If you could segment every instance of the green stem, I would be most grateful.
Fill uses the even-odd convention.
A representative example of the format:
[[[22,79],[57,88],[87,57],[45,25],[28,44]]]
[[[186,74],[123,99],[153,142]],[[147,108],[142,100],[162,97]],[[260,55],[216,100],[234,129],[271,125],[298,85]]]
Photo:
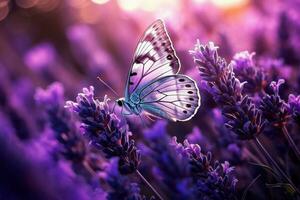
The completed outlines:
[[[247,193],[254,183],[259,179],[261,175],[259,174],[256,178],[255,177],[247,187],[243,193],[242,200],[245,200],[246,198]]]
[[[254,152],[255,150],[255,154],[257,154],[258,158],[259,159],[263,162],[261,163],[270,164],[269,162],[261,151],[261,150],[256,148],[257,146],[256,142],[252,141],[248,144],[251,146],[251,147]]]
[[[246,148],[244,150],[246,155],[251,159],[257,163],[262,164],[261,160],[258,158],[250,151]]]
[[[143,180],[145,184],[151,188],[151,189],[156,195],[160,200],[163,200],[162,196],[156,191],[156,190],[146,179],[139,171],[140,170],[136,170],[137,175]]]
[[[263,152],[267,158],[273,165],[276,169],[281,175],[291,186],[298,194],[300,194],[298,190],[290,179],[286,174],[279,166],[277,163],[268,152],[264,147],[257,137],[255,137],[255,141],[257,145]]]
[[[284,134],[284,135],[286,138],[289,144],[292,149],[298,160],[300,160],[300,152],[293,140],[290,135],[285,125],[282,127],[282,130]]]

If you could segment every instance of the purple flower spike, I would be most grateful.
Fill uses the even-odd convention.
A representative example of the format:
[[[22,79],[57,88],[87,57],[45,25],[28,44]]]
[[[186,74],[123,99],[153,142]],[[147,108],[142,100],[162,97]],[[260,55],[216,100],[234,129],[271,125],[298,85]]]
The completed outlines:
[[[270,86],[272,89],[274,93],[274,94],[279,95],[279,89],[281,85],[285,83],[285,80],[283,79],[279,79],[278,82],[272,81],[270,85]]]
[[[194,58],[195,63],[199,69],[201,78],[206,82],[209,87],[209,91],[218,105],[222,108],[222,114],[227,118],[226,127],[239,136],[240,139],[252,139],[262,132],[265,123],[259,110],[255,106],[251,99],[246,95],[242,94],[244,82],[243,84],[236,78],[232,68],[232,64],[228,65],[224,59],[218,56],[217,47],[211,42],[207,45],[201,45],[198,40],[193,51],[190,51]]]
[[[44,107],[49,110],[50,110],[55,107],[57,107],[61,104],[62,105],[64,100],[63,97],[64,99],[63,93],[64,95],[64,89],[61,83],[56,82],[52,84],[45,90],[38,88],[35,95],[35,99],[38,105],[40,105]]]
[[[292,94],[290,94],[288,100],[288,108],[289,112],[292,116],[296,123],[300,124],[300,95],[296,96]]]
[[[130,133],[127,126],[122,126],[117,116],[109,111],[108,100],[109,100],[105,95],[103,103],[94,98],[94,89],[91,85],[89,88],[83,88],[83,93],[79,93],[76,99],[76,102],[68,101],[65,106],[77,113],[82,123],[82,127],[84,128],[84,133],[87,137],[90,143],[94,145],[97,148],[103,151],[103,152],[107,158],[119,157],[119,168],[122,174],[126,174],[133,173],[137,168],[140,162],[140,154],[135,146],[134,140],[129,140]]]
[[[45,90],[40,88],[37,89],[35,96],[36,103],[46,111],[49,117],[50,121],[51,127],[58,132],[67,132],[70,130],[67,123],[70,119],[70,115],[68,113],[64,112],[63,106],[64,100],[64,90],[63,86],[59,83],[58,84],[57,82],[52,84],[46,89]]]
[[[216,102],[222,105],[231,104],[241,99],[241,95],[242,85],[239,80],[235,78],[232,70],[232,66],[228,65],[224,59],[218,56],[217,47],[211,42],[206,46],[200,45],[199,40],[195,47],[195,51],[190,51],[194,58],[194,61],[197,65],[200,72],[200,75],[204,81],[206,81],[210,88],[210,92],[212,93],[214,98]]]
[[[271,123],[275,126],[280,126],[280,127],[286,124],[288,120],[289,117],[287,105],[284,100],[282,100],[279,94],[279,90],[281,85],[285,82],[283,79],[279,79],[278,82],[272,81],[270,85],[271,90],[271,94],[266,94],[261,101],[261,103],[260,107],[263,113],[263,116]]]
[[[299,115],[300,118],[300,95],[297,96],[293,94],[290,94],[289,97],[288,103],[290,112],[291,113],[292,113],[294,117],[295,114],[295,117]]]
[[[225,162],[221,164],[222,168],[223,168],[223,172],[226,174],[228,174],[232,172],[232,170],[233,172],[235,168],[230,166],[229,162],[227,161],[225,161]]]
[[[48,88],[44,90],[39,88],[36,93],[35,97],[37,104],[43,108],[46,111],[49,123],[54,133],[54,135],[58,143],[54,152],[53,153],[55,157],[59,156],[71,162],[72,167],[74,171],[84,177],[89,183],[94,184],[95,181],[94,172],[99,171],[101,167],[100,167],[99,163],[101,158],[89,149],[87,143],[79,130],[76,125],[76,121],[72,118],[71,114],[64,109],[64,90],[63,86],[59,83],[52,83]]]
[[[245,93],[254,94],[258,92],[262,92],[266,86],[266,77],[264,72],[262,68],[257,66],[254,61],[253,57],[255,54],[254,52],[250,53],[248,51],[244,51],[238,53],[234,55],[233,59],[231,62],[235,75],[241,82],[245,82],[245,84],[243,90]]]
[[[213,199],[217,200],[226,199],[235,199],[235,186],[238,180],[232,175],[235,169],[235,168],[230,166],[229,162],[220,163],[219,160],[213,161],[211,152],[206,153],[206,154],[201,151],[201,147],[196,144],[190,144],[186,139],[183,144],[177,142],[175,136],[171,145],[176,148],[181,150],[181,154],[183,159],[187,159],[190,166],[190,175],[193,180],[193,186],[192,190],[195,197],[195,199]]]
[[[114,159],[111,159],[105,170],[105,179],[107,183],[110,187],[110,191],[109,191],[107,196],[106,199],[111,200],[117,200],[121,199],[128,200],[146,200],[147,198],[143,195],[141,194],[141,190],[138,183],[132,182],[131,182],[129,177],[128,176],[124,176],[119,172],[118,165],[118,159],[116,158],[112,158]]]
[[[215,46],[213,42],[209,42],[207,46],[203,46],[200,44],[200,40],[197,40],[197,42],[195,46],[194,50],[190,50],[190,53],[194,55],[200,60],[204,60],[208,57],[212,57],[216,58],[218,57],[215,57],[217,53],[218,46]],[[221,59],[220,62],[222,62]]]
[[[38,45],[29,50],[24,57],[24,61],[28,67],[32,68],[34,70],[40,70],[49,67],[54,64],[55,60],[57,59],[55,50],[52,44],[48,43],[42,43]]]
[[[255,56],[255,52],[250,53],[247,51],[241,51],[243,52],[236,53],[233,58],[232,63],[234,66],[235,67],[239,69],[244,68],[249,68],[247,67],[252,66],[254,65],[253,58],[254,54]]]

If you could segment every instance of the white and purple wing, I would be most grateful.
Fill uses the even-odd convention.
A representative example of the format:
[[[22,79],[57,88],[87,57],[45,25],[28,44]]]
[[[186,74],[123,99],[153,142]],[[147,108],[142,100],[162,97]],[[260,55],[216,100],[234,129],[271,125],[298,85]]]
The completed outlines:
[[[140,91],[139,95],[140,99],[140,105],[142,109],[146,112],[150,114],[158,117],[175,121],[186,121],[193,117],[196,113],[200,105],[200,97],[199,90],[194,80],[187,76],[179,74],[163,77],[157,80],[148,85]]]
[[[139,42],[136,49],[133,60],[132,66],[129,72],[126,85],[125,99],[129,100],[132,93],[138,92],[142,88],[151,82],[160,78],[166,76],[177,74],[180,69],[180,64],[179,60],[176,55],[174,48],[167,32],[163,20],[157,20],[146,30]]]

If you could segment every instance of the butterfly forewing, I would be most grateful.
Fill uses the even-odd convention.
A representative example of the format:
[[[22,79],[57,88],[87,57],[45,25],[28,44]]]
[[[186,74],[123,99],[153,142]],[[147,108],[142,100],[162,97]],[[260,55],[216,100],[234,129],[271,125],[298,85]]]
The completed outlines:
[[[184,75],[176,74],[178,75],[174,75],[163,77],[153,82],[143,89],[140,94],[141,100],[140,104],[144,111],[152,115],[162,118],[169,119],[175,121],[185,121],[189,119],[194,116],[198,109],[200,105],[200,97],[198,88],[194,80]]]
[[[133,60],[132,67],[129,73],[126,86],[125,99],[130,100],[130,95],[134,93],[134,92],[138,93],[141,89],[149,83],[162,77],[172,75],[178,73],[180,66],[179,60],[176,55],[175,51],[172,44],[167,32],[164,24],[161,20],[157,20],[148,28],[142,37],[137,46]]]

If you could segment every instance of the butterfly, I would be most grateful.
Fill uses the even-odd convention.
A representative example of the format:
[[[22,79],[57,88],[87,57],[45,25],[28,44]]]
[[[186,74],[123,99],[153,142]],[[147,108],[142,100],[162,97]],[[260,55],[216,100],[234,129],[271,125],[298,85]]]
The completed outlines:
[[[125,92],[125,97],[121,98],[116,101],[118,106],[124,108],[131,114],[140,115],[143,111],[147,115],[174,121],[186,121],[192,118],[196,113],[200,105],[200,97],[199,90],[196,83],[193,79],[186,75],[178,74],[181,66],[172,43],[162,20],[157,20],[147,28],[137,45],[133,59],[131,68],[128,74]]]

